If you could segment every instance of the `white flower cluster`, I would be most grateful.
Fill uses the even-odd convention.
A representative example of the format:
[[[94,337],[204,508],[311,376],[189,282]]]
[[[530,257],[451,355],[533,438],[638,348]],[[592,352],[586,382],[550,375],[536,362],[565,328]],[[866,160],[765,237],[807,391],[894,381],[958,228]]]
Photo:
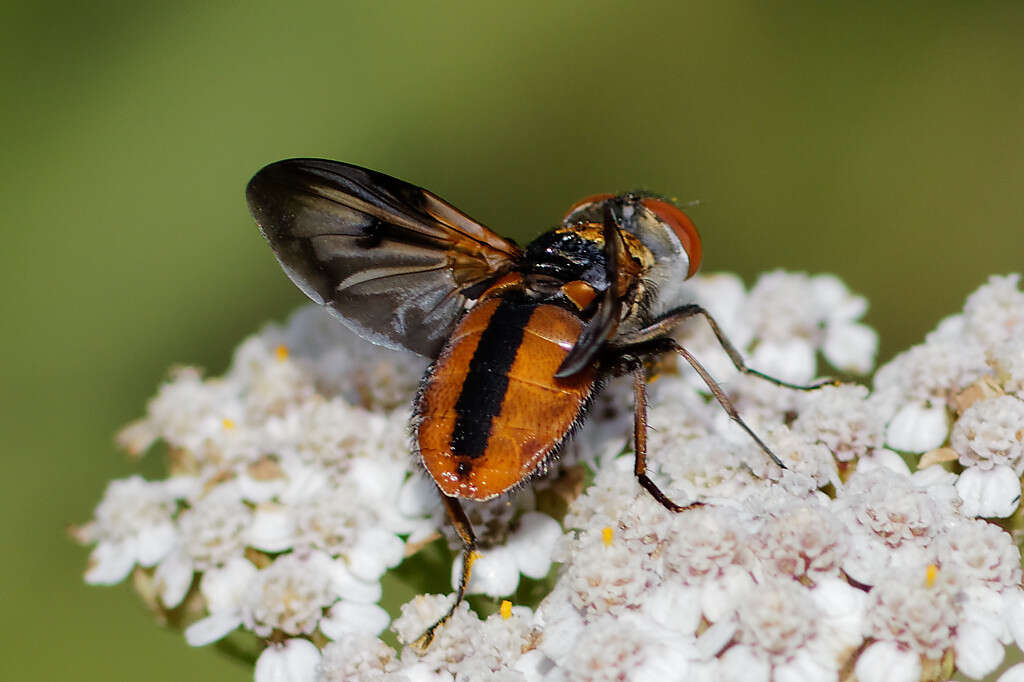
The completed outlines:
[[[872,389],[848,383],[801,393],[737,372],[703,320],[695,319],[681,328],[679,340],[713,372],[742,415],[788,467],[778,467],[727,417],[685,363],[665,362],[650,391],[648,473],[673,501],[704,506],[674,515],[637,484],[632,468],[630,387],[612,383],[558,471],[512,497],[466,508],[483,542],[469,591],[498,597],[512,594],[523,576],[543,581],[554,559],[562,565],[535,609],[508,604],[483,620],[463,602],[426,652],[411,645],[451,604],[452,595],[420,595],[405,605],[395,622],[378,606],[381,576],[441,531],[459,546],[443,520],[433,487],[414,472],[407,441],[408,405],[423,364],[354,340],[317,310],[303,309],[283,328],[271,327],[243,344],[225,378],[205,381],[193,370],[179,370],[151,403],[148,416],[122,433],[123,444],[139,453],[159,438],[170,447],[171,477],[152,483],[137,477],[113,482],[80,539],[97,544],[85,578],[94,583],[117,583],[131,572],[148,577],[161,609],[196,600],[201,610],[185,636],[191,644],[209,643],[240,627],[268,642],[254,673],[261,680],[841,680],[930,680],[991,675],[1002,664],[1007,646],[1024,649],[1024,599],[1017,522],[1024,462],[1024,296],[1014,276],[995,277],[968,298],[964,311],[877,371]],[[771,272],[747,291],[735,276],[698,277],[692,289],[754,368],[795,383],[815,378],[819,351],[839,371],[869,371],[878,344],[874,331],[858,322],[867,305],[833,277]],[[377,637],[390,624],[403,648],[397,652]],[[1024,663],[1005,671],[1004,682],[1024,680]],[[582,494],[581,465],[594,473]]]
[[[274,670],[314,670],[321,659],[316,643],[378,636],[390,623],[390,616],[379,605],[383,574],[438,535],[445,524],[436,491],[409,456],[409,411],[425,362],[410,355],[383,350],[365,343],[313,305],[297,312],[285,326],[271,326],[241,344],[225,377],[205,380],[195,368],[176,369],[151,402],[146,417],[124,429],[118,440],[130,452],[140,456],[159,440],[168,447],[169,478],[150,482],[138,476],[111,482],[91,521],[74,530],[79,540],[95,545],[85,577],[91,584],[115,584],[134,572],[137,584],[147,584],[153,608],[165,613],[185,604],[194,620],[184,632],[188,644],[210,644],[241,627],[270,643],[257,663],[257,679],[269,679]],[[523,533],[536,531],[546,536],[546,553],[533,546],[519,564],[504,559],[515,555],[515,533],[479,563],[500,573],[492,582],[477,580],[476,590],[500,595],[515,591],[520,573],[542,578],[550,570],[553,545],[563,531],[555,520],[534,510],[527,496],[498,526],[507,528],[513,520]]]

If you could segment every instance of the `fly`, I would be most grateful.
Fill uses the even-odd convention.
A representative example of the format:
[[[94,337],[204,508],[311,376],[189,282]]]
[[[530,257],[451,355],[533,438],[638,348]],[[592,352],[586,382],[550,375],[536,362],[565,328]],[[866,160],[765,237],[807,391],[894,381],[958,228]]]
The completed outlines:
[[[608,377],[629,374],[633,377],[635,475],[640,485],[669,510],[679,513],[702,504],[679,505],[668,498],[646,474],[646,385],[648,363],[666,353],[679,353],[699,374],[723,408],[779,467],[784,465],[742,419],[722,390],[699,361],[669,335],[685,318],[703,316],[737,369],[783,386],[807,390],[823,385],[796,386],[750,369],[707,311],[699,305],[677,300],[676,285],[696,273],[702,260],[701,240],[693,223],[679,208],[661,197],[639,193],[593,195],[573,205],[558,227],[539,236],[522,250],[428,191],[381,173],[344,163],[314,159],[292,159],[271,164],[257,173],[246,188],[250,210],[286,274],[300,289],[364,339],[389,348],[403,348],[434,360],[422,381],[414,406],[412,425],[417,455],[437,486],[448,515],[463,543],[463,568],[452,608],[418,640],[424,648],[462,600],[469,578],[477,539],[459,500],[487,501],[545,472],[561,447],[578,427]]]

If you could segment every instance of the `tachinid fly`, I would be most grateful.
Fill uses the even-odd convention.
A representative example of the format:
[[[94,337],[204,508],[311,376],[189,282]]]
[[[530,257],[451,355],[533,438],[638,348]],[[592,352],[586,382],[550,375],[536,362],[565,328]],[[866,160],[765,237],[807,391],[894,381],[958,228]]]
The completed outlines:
[[[646,474],[646,382],[649,363],[664,353],[678,353],[694,367],[726,411],[779,466],[783,464],[745,424],[717,384],[694,357],[669,335],[685,317],[703,316],[738,369],[796,389],[818,387],[791,385],[749,369],[705,309],[680,300],[678,284],[698,271],[702,245],[694,224],[678,207],[660,197],[636,193],[594,195],[573,205],[558,227],[539,236],[523,250],[424,189],[371,170],[328,160],[294,159],[271,164],[257,173],[246,188],[250,210],[288,276],[300,289],[368,341],[392,348],[404,348],[434,360],[422,383],[414,408],[413,426],[418,456],[435,482],[464,547],[463,570],[453,607],[419,641],[425,647],[463,598],[477,541],[459,499],[488,500],[541,473],[585,417],[588,406],[608,376],[632,374],[635,400],[635,474],[640,484],[667,508],[678,513],[701,503],[681,506],[669,500]]]

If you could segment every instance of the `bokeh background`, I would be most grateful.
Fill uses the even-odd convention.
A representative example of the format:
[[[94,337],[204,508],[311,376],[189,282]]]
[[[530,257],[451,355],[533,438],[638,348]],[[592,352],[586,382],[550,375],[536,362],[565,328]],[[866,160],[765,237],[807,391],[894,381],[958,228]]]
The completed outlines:
[[[882,358],[916,341],[990,274],[1022,269],[1024,214],[1024,5],[1019,2],[523,2],[514,3],[322,2],[96,2],[5,3],[0,13],[2,242],[0,264],[3,471],[0,495],[3,678],[14,680],[247,680],[252,673],[208,650],[189,650],[179,634],[156,628],[129,588],[87,588],[80,577],[88,553],[65,537],[65,525],[87,520],[107,481],[139,470],[111,445],[117,427],[139,415],[169,365],[184,362],[221,372],[240,338],[303,301],[279,270],[244,209],[243,185],[263,163],[291,156],[326,156],[368,166],[430,188],[497,230],[523,240],[556,222],[567,205],[586,194],[644,187],[701,204],[690,212],[705,236],[705,271],[733,270],[750,282],[757,272],[775,268],[836,273],[872,302],[868,320],[882,333]]]

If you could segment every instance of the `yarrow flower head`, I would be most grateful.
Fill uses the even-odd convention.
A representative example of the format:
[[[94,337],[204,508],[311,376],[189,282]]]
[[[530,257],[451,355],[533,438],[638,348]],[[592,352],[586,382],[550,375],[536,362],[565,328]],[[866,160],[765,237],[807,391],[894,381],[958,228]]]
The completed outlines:
[[[840,572],[848,551],[848,538],[838,517],[825,505],[818,503],[802,503],[771,514],[751,538],[751,549],[766,573],[777,576],[785,576],[804,582],[817,583],[827,577],[840,577]]]
[[[95,513],[95,520],[75,531],[81,541],[96,544],[86,575],[87,582],[94,584],[114,584],[124,579],[136,564],[151,568],[169,553],[177,541],[179,532],[172,520],[175,510],[174,498],[167,484],[162,482],[148,482],[137,476],[111,482]]]
[[[90,521],[74,529],[77,540],[94,546],[85,574],[88,583],[114,584],[130,576],[157,614],[185,616],[185,641],[199,647],[234,633],[254,643],[253,678],[266,680],[710,680],[926,680],[993,675],[1009,649],[1024,647],[1020,496],[1024,462],[1024,299],[1017,275],[993,278],[968,297],[963,311],[876,371],[870,387],[849,383],[800,392],[744,373],[723,350],[706,320],[693,319],[677,330],[677,339],[707,367],[746,423],[785,465],[782,469],[729,416],[689,365],[666,357],[651,367],[645,476],[684,511],[672,511],[637,482],[629,377],[613,380],[593,405],[590,419],[544,476],[510,496],[464,505],[478,542],[467,594],[486,595],[461,602],[425,649],[420,638],[452,605],[455,596],[429,593],[459,584],[461,538],[446,522],[436,487],[410,456],[409,409],[426,362],[361,341],[315,306],[301,309],[285,325],[271,325],[242,343],[224,376],[206,379],[197,368],[175,368],[140,418],[120,433],[119,443],[140,458],[158,441],[166,445],[168,476],[151,482],[135,476],[110,483]],[[733,275],[707,275],[686,283],[694,299],[706,306],[749,366],[793,383],[812,382],[822,359],[838,372],[869,372],[877,349],[877,334],[860,321],[868,304],[833,276],[772,272],[748,289]],[[389,614],[396,588],[419,594]],[[1001,679],[1024,679],[1019,665]]]
[[[868,455],[883,446],[885,424],[881,417],[881,411],[877,401],[869,399],[868,389],[864,386],[846,384],[838,386],[826,386],[802,396],[799,416],[793,421],[792,429],[829,448],[836,461],[846,462]]]
[[[952,448],[958,452],[961,464],[987,470],[1000,465],[1009,466],[1017,476],[1024,474],[1024,401],[1013,396],[1003,395],[974,403],[966,409],[954,426],[951,441]]]
[[[881,582],[870,592],[866,634],[877,640],[889,640],[931,659],[940,658],[945,651],[954,645],[957,623],[961,620],[959,593],[964,587],[957,574],[945,571],[937,572],[938,578],[928,577],[927,568],[921,565],[917,580],[907,580],[905,575]]]

